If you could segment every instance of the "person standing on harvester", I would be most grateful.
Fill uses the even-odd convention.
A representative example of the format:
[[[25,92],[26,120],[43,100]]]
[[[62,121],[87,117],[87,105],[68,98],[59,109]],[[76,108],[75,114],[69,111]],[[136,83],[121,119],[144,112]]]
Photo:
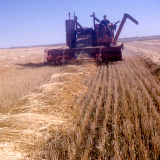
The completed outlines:
[[[111,35],[111,30],[109,26],[110,22],[106,17],[106,15],[103,16],[104,19],[101,21],[100,26],[101,27],[100,31],[102,31],[102,28],[105,26],[108,31],[110,37]]]
[[[104,19],[101,21],[100,26],[101,27],[105,26],[108,27],[110,23],[110,22],[106,17],[106,15],[103,16]]]

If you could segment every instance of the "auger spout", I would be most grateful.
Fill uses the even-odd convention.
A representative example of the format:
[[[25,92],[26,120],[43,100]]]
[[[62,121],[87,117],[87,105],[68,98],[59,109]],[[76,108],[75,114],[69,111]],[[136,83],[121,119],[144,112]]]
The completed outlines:
[[[127,18],[128,18],[136,24],[138,25],[138,21],[136,20],[128,14],[125,13],[122,20],[117,32],[114,39],[114,45],[116,45],[118,39],[124,25]]]

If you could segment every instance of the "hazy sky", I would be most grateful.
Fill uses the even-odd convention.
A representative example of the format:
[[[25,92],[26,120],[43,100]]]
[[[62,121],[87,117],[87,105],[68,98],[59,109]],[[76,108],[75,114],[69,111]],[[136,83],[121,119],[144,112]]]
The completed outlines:
[[[0,25],[0,48],[13,47],[23,46],[40,45],[50,44],[65,43],[65,20],[68,19],[68,12],[70,12],[73,16],[74,10],[78,18],[79,23],[84,27],[92,27],[93,22],[90,16],[94,11],[97,18],[102,19],[104,14],[106,14],[108,19],[112,22],[115,22],[122,19],[124,13],[128,13],[139,22],[139,26],[135,24],[129,20],[127,20],[125,25],[120,36],[121,38],[143,36],[160,35],[160,0],[0,0],[0,18],[1,16]]]

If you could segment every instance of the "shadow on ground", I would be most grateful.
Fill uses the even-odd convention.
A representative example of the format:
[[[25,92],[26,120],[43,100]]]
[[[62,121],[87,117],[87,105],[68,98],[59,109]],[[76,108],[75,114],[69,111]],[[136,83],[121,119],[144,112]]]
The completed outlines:
[[[58,67],[56,66],[71,65],[82,65],[88,63],[86,64],[90,63],[94,63],[98,66],[99,65],[108,65],[106,66],[111,65],[115,65],[117,62],[124,61],[123,59],[121,60],[112,60],[111,62],[111,60],[106,63],[107,62],[98,63],[97,60],[89,61],[85,60],[87,61],[83,60],[77,59],[63,63],[62,62],[60,63],[48,63],[44,62],[38,63],[31,63],[31,62],[23,64],[16,64],[23,67],[36,68],[44,67],[49,66]]]
[[[20,64],[16,64],[23,67],[27,67],[36,68],[47,66],[55,66],[55,64],[51,63],[43,63],[45,62],[41,63],[34,63],[28,62],[30,63]]]
[[[23,64],[16,64],[19,66],[33,68],[37,68],[49,66],[58,67],[56,66],[70,65],[81,65],[87,62],[79,61],[74,60],[76,61],[61,63],[63,62],[59,63],[61,62],[57,63],[44,63],[46,62],[40,63],[30,63],[32,62]]]

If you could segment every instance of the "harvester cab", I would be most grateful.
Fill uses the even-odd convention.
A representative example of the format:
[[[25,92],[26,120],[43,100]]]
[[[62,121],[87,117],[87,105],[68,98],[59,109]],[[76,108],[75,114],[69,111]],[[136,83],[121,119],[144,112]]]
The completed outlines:
[[[77,20],[77,16],[74,15],[72,20],[69,12],[69,19],[65,21],[66,33],[66,43],[69,48],[63,49],[52,49],[50,50],[46,49],[45,52],[45,60],[48,62],[53,62],[55,63],[60,62],[64,62],[72,60],[75,60],[77,57],[77,53],[81,53],[82,54],[88,52],[90,59],[96,60],[98,63],[112,61],[119,60],[123,59],[122,58],[123,43],[119,45],[117,45],[117,41],[120,34],[122,30],[124,24],[127,18],[134,22],[136,24],[138,24],[138,21],[137,21],[132,17],[128,14],[125,13],[117,31],[116,34],[114,33],[116,30],[116,25],[121,21],[117,21],[117,22],[113,24],[112,22],[109,26],[109,29],[105,27],[101,27],[100,25],[100,21],[97,17],[96,19],[95,12],[94,14],[90,16],[93,17],[93,28],[85,28],[80,25]],[[82,45],[84,44],[88,44],[89,42],[89,45]],[[85,60],[89,60],[86,57]]]

